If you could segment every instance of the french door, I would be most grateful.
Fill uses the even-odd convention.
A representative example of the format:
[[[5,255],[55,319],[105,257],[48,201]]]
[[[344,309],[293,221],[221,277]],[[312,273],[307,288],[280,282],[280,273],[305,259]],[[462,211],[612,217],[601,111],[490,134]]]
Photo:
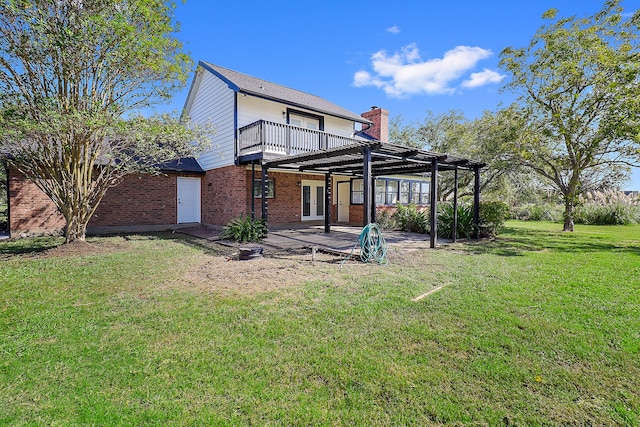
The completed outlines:
[[[302,213],[301,218],[303,221],[308,220],[319,220],[324,219],[324,199],[325,189],[323,181],[302,181]]]

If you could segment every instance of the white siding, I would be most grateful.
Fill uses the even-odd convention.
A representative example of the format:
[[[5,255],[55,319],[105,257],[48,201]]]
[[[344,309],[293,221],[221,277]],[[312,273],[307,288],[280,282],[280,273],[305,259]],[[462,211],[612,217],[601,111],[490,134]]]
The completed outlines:
[[[215,127],[215,135],[211,136],[211,148],[198,159],[202,169],[209,170],[234,164],[235,149],[234,126],[234,91],[225,83],[209,72],[203,70],[193,88],[193,98],[186,113],[194,123],[211,124]]]
[[[322,116],[322,114],[301,108],[289,106],[285,104],[252,96],[248,96],[238,95],[238,126],[239,128],[260,120],[273,121],[271,122],[286,124],[286,114],[287,108],[291,108],[300,111]],[[324,115],[324,130],[329,133],[347,137],[351,137],[354,130],[354,126],[352,121],[331,116]]]

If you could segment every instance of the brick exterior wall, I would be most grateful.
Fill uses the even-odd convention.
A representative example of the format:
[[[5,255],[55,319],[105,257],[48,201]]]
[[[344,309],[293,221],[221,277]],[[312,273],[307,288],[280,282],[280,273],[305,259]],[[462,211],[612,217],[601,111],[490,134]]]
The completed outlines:
[[[64,229],[66,222],[53,203],[34,183],[26,179],[24,175],[15,169],[9,168],[8,180],[9,202],[9,228],[11,236],[16,237],[21,233],[34,234],[59,233]]]
[[[268,220],[270,224],[280,224],[300,222],[302,210],[302,188],[297,183],[306,180],[320,181],[324,183],[324,176],[295,173],[275,172],[268,172],[268,178],[274,180],[275,188],[275,197],[267,199],[268,207]],[[262,199],[256,197],[255,202],[255,218],[262,218]],[[250,186],[251,180],[251,171],[247,171],[247,181]],[[251,196],[247,193],[247,205],[250,211]],[[256,179],[261,179],[261,171],[256,168]],[[332,216],[334,222],[336,217]]]
[[[155,176],[143,175],[132,175],[126,178],[117,186],[109,190],[99,205],[95,213],[89,221],[88,228],[99,227],[160,225],[177,224],[177,176],[199,176],[201,175],[171,173],[166,175]],[[13,237],[22,233],[31,234],[40,234],[60,232],[64,229],[66,222],[49,198],[29,180],[15,170],[11,170],[9,176],[10,232]]]
[[[389,111],[378,107],[372,107],[372,110],[361,114],[361,116],[373,122],[370,128],[365,131],[365,133],[380,141],[385,142],[389,142]]]
[[[154,225],[177,224],[177,176],[184,176],[180,174],[168,174],[159,176],[139,175],[132,175],[127,177],[116,187],[109,189],[96,211],[89,222],[88,227],[130,226],[139,225]]]
[[[122,183],[108,191],[88,225],[89,229],[99,227],[140,226],[149,225],[168,225],[177,223],[177,176],[199,176],[198,175],[174,173],[160,176],[134,175],[125,178]],[[224,225],[234,218],[251,213],[252,182],[251,171],[242,166],[230,166],[208,171],[202,178],[201,192],[202,223],[214,225]],[[65,220],[47,196],[17,171],[11,170],[9,174],[10,228],[13,237],[23,232],[29,234],[41,234],[63,231]],[[268,199],[269,224],[297,223],[301,221],[302,188],[297,184],[304,180],[323,181],[325,176],[282,172],[269,172],[268,177],[275,182],[275,197]],[[350,222],[363,223],[363,213],[361,205],[350,206]],[[255,216],[260,219],[262,210],[262,199],[255,198]],[[331,223],[337,222],[337,204],[331,203]],[[331,192],[336,193],[336,183],[332,178]],[[261,171],[256,168],[256,179],[261,179]]]
[[[250,200],[248,196],[250,190],[248,175],[244,166],[229,166],[207,171],[204,177],[204,183],[202,193],[202,222],[206,224],[217,225],[224,225],[238,216],[250,213],[250,206],[247,202]]]

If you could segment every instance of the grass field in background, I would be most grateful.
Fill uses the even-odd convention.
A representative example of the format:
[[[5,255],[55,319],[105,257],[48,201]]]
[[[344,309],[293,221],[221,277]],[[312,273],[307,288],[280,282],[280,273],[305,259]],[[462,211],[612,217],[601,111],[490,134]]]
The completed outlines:
[[[469,242],[407,253],[391,252],[388,266],[299,261],[294,265],[280,257],[266,260],[272,267],[284,262],[294,279],[289,286],[260,288],[260,283],[239,293],[217,287],[212,275],[204,274],[195,282],[192,272],[232,265],[220,261],[229,250],[200,244],[191,238],[172,234],[94,238],[88,241],[100,251],[55,256],[58,237],[0,242],[0,425],[442,425],[640,425],[640,227],[576,226],[576,233],[561,233],[559,224],[510,222],[496,241]],[[233,264],[237,281],[237,268],[259,269],[262,261]],[[411,300],[441,284],[443,289],[415,302]],[[273,278],[265,272],[261,280],[266,286]]]

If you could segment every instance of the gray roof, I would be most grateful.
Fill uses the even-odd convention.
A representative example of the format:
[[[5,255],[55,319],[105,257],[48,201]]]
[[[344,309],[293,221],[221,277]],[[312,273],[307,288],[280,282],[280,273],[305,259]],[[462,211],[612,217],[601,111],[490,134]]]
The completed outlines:
[[[318,96],[290,88],[206,62],[200,60],[199,65],[211,72],[226,82],[230,87],[238,92],[249,94],[303,108],[337,117],[343,118],[357,122],[369,124],[373,122],[357,114],[343,108]]]

